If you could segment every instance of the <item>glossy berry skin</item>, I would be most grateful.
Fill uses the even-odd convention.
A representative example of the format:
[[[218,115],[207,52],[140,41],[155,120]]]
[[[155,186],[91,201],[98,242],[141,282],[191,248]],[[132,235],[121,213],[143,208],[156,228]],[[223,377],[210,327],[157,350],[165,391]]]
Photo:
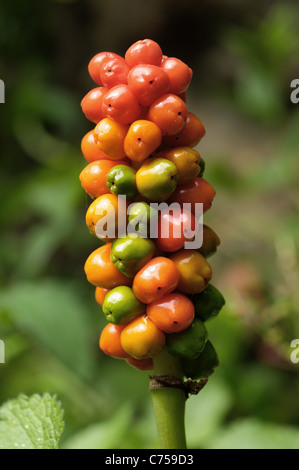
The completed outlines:
[[[164,135],[162,143],[163,147],[175,147],[179,146],[194,147],[197,145],[204,136],[206,132],[204,126],[200,120],[194,113],[188,112],[185,124],[183,128],[179,132],[174,135]]]
[[[136,183],[139,194],[145,198],[157,202],[166,201],[176,188],[178,180],[178,175],[176,166],[169,160],[161,158],[148,158],[142,165],[136,174]]]
[[[202,292],[207,286],[212,277],[212,268],[203,256],[198,251],[183,249],[171,255],[170,259],[175,263],[180,272],[180,279],[177,288],[177,290],[186,294],[196,294]]]
[[[108,292],[110,292],[110,289],[106,289],[98,287],[96,287],[95,292],[95,299],[97,303],[101,306],[102,306],[106,295],[107,295]]]
[[[167,294],[175,290],[179,282],[180,274],[175,264],[167,258],[163,257],[155,257],[144,266],[135,276],[132,287],[135,295],[140,301],[146,304],[153,302],[160,299]]]
[[[131,45],[128,49],[125,54],[125,59],[129,66],[133,67],[140,64],[149,64],[159,66],[162,60],[162,51],[159,45],[154,41],[150,39],[143,39],[145,40],[140,40]]]
[[[180,94],[184,92],[187,88],[191,80],[192,76],[192,71],[185,63],[178,59],[173,57],[167,57],[160,65],[161,69],[165,71],[168,76],[169,80],[169,92],[175,94]]]
[[[185,203],[191,203],[191,212],[195,214],[196,206],[197,203],[203,203],[203,212],[206,212],[211,206],[216,193],[213,187],[203,178],[197,177],[192,180],[188,183],[178,186],[174,192],[171,196],[169,202],[177,202],[181,205]]]
[[[198,224],[193,214],[179,207],[172,210],[166,209],[162,209],[159,214],[158,227],[158,236],[156,244],[159,249],[166,252],[174,252],[183,248],[185,243],[186,242],[191,240],[196,232],[199,228]],[[187,232],[191,229],[192,233]]]
[[[80,181],[83,188],[91,197],[96,198],[103,195],[107,193],[106,179],[109,172],[115,167],[117,163],[127,167],[126,163],[122,161],[117,162],[112,160],[101,160],[90,163],[83,169],[79,176]]]
[[[90,163],[96,161],[101,160],[105,160],[109,159],[109,157],[99,149],[94,137],[94,131],[92,130],[87,133],[82,139],[81,144],[81,150],[85,159]]]
[[[125,324],[130,322],[139,316],[145,313],[145,305],[138,300],[133,291],[130,287],[126,286],[118,286],[110,291],[106,296],[102,308],[103,312],[109,322],[117,324]]]
[[[128,357],[126,360],[127,363],[132,366],[142,371],[153,370],[154,368],[153,358],[141,359],[137,359],[133,357]]]
[[[194,319],[194,307],[192,301],[187,297],[180,293],[174,292],[164,296],[164,297],[147,305],[146,313],[156,326],[162,331],[169,334],[176,333],[184,330],[190,326]]]
[[[97,123],[105,117],[105,114],[102,109],[102,104],[104,95],[108,92],[108,88],[104,87],[99,87],[93,89],[87,93],[81,102],[81,108],[87,119],[95,123]]]
[[[124,327],[123,325],[117,325],[110,323],[104,327],[102,331],[99,342],[100,349],[106,354],[116,358],[125,359],[129,357],[129,356],[124,350],[121,344],[120,338]]]
[[[100,74],[100,78],[102,82],[105,87],[111,88],[117,85],[127,84],[127,78],[130,68],[126,62],[123,58],[119,56],[120,57],[110,59],[104,62],[101,68]]]
[[[225,304],[225,300],[223,296],[219,290],[215,287],[213,285],[209,284],[202,292],[193,296],[192,300],[194,304],[196,317],[204,322],[218,315],[221,310]]]
[[[200,355],[204,348],[208,338],[208,334],[205,326],[203,322],[196,318],[195,318],[191,326],[184,330],[179,333],[167,335],[166,344],[167,349],[169,353],[184,359],[194,360]]]
[[[121,124],[114,120],[110,118],[103,118],[97,125],[94,130],[94,137],[99,149],[104,153],[111,159],[115,160],[119,160],[125,157],[124,146],[124,141],[127,134],[128,129],[128,125]]]
[[[213,373],[215,368],[219,365],[219,360],[215,349],[211,342],[208,340],[203,350],[197,358],[193,360],[187,359],[183,359],[181,362],[184,375],[188,378],[195,380],[208,377]]]
[[[129,278],[133,278],[142,267],[153,257],[155,250],[155,245],[152,240],[146,238],[142,238],[138,236],[133,236],[127,235],[126,237],[117,239],[113,241],[111,251],[111,260],[114,264],[123,274]]]
[[[119,199],[116,195],[110,193],[106,193],[95,199],[90,205],[86,213],[86,224],[91,234],[105,241],[110,241],[117,237],[118,233],[118,212],[126,210],[126,205],[124,201]]]
[[[121,344],[124,350],[131,356],[137,359],[145,359],[153,357],[159,354],[165,346],[165,336],[163,332],[157,328],[157,326],[145,315],[144,315],[137,318],[125,326],[121,334]]]
[[[220,244],[220,239],[216,233],[208,226],[204,224],[203,225],[203,241],[202,245],[198,250],[203,256],[207,258],[211,256],[216,252],[218,247]]]
[[[114,265],[110,259],[111,245],[110,243],[102,246],[97,249],[88,257],[84,267],[87,279],[90,283],[97,287],[100,287],[106,289],[112,289],[115,287],[122,285],[131,285],[132,281],[121,273]]]
[[[90,60],[88,67],[88,70],[91,77],[97,84],[101,86],[103,85],[100,77],[101,67],[102,69],[104,63],[111,59],[115,59],[119,58],[122,59],[122,57],[114,53],[110,52],[101,52],[97,54]]]
[[[143,237],[146,237],[150,235],[150,224],[156,220],[158,220],[158,212],[152,207],[148,204],[143,201],[141,202],[136,202],[130,205],[128,209],[128,230],[138,234]]]
[[[169,80],[167,75],[160,67],[153,65],[145,64],[141,64],[136,66],[131,69],[128,75],[128,85],[137,97],[139,103],[144,106],[150,106],[153,102],[156,99],[167,92],[169,88]]]
[[[150,107],[147,115],[147,119],[155,123],[161,130],[162,134],[170,135],[171,136],[176,134],[182,130],[185,124],[187,117],[187,108],[185,102],[176,95],[168,93],[155,100]]]
[[[125,195],[128,200],[134,199],[138,194],[135,178],[136,172],[133,168],[121,164],[113,167],[109,173],[107,174],[106,183],[107,188],[115,195]]]
[[[199,174],[200,170],[200,160],[201,158],[199,152],[189,147],[175,147],[177,148],[170,149],[160,152],[155,156],[165,158],[169,160],[175,164],[177,169],[178,175],[178,185],[187,183],[193,179]]]
[[[136,120],[140,117],[142,110],[135,95],[131,89],[126,85],[116,85],[108,91],[104,96],[102,102],[102,109],[104,116],[112,118],[122,124],[130,124],[131,122]]]
[[[144,160],[153,152],[158,148],[161,143],[162,139],[162,133],[159,127],[154,123],[148,120],[138,120],[132,123],[125,137],[124,142],[124,149],[125,155],[135,162],[140,162]]]
[[[87,210],[85,220],[86,218],[86,224],[91,234],[106,242],[114,240],[118,235],[118,230],[119,214],[124,213],[126,214],[127,206],[127,202],[122,198],[118,198],[115,194],[107,193],[100,196],[93,201]]]

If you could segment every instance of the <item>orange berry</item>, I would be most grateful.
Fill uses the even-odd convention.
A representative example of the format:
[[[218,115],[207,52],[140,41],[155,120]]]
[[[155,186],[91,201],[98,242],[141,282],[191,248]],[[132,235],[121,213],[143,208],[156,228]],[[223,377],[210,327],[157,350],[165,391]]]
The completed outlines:
[[[152,357],[160,353],[164,346],[166,339],[164,333],[158,329],[156,325],[145,315],[144,315],[137,318],[125,326],[121,334],[121,344],[124,350],[131,356],[137,359],[144,359]]]
[[[132,280],[124,275],[115,267],[110,258],[111,248],[111,242],[96,249],[87,259],[84,268],[88,281],[92,284],[97,287],[101,287],[107,289],[112,289],[115,287],[123,285],[128,286],[132,285]]]
[[[148,316],[158,328],[168,334],[175,333],[182,331],[189,327],[193,322],[195,311],[192,301],[184,295],[175,292],[166,295],[162,298],[149,304],[146,312]]]
[[[126,161],[104,160],[100,160],[98,161],[92,162],[83,169],[79,177],[81,184],[83,188],[91,197],[96,198],[103,195],[109,191],[107,187],[106,182],[107,175],[112,168],[117,165],[121,164],[126,165]]]
[[[195,250],[191,250],[183,249],[171,255],[171,259],[176,265],[180,273],[180,279],[177,288],[177,290],[186,294],[196,294],[202,292],[207,286],[212,276],[212,270],[210,265],[202,254]]]
[[[177,147],[160,152],[155,156],[158,158],[165,158],[173,162],[176,166],[179,178],[178,181],[178,185],[181,185],[187,183],[193,179],[199,174],[200,170],[200,156],[199,152],[194,149],[190,147],[183,147]]]
[[[151,105],[148,112],[147,119],[154,122],[161,130],[162,134],[170,135],[171,136],[176,134],[182,130],[185,124],[187,117],[187,109],[186,105],[183,100],[176,95],[168,93],[168,94],[163,95],[154,101]]]
[[[97,303],[101,306],[102,306],[105,298],[107,294],[110,290],[111,289],[100,288],[102,287],[96,287],[95,292],[95,299]]]
[[[81,149],[85,159],[89,162],[108,159],[109,157],[99,149],[95,140],[94,135],[94,131],[92,130],[87,133],[83,138],[81,142]]]
[[[134,279],[132,288],[136,297],[143,303],[148,304],[161,298],[175,289],[179,281],[180,275],[177,267],[172,261],[164,257],[161,256],[154,258],[145,265],[137,274]]]
[[[204,136],[206,132],[204,127],[202,123],[198,117],[194,113],[189,112],[184,126],[181,131],[173,135],[167,135],[163,136],[162,144],[163,148],[168,147],[175,147],[180,146],[195,147],[200,141]]]
[[[109,322],[102,331],[99,342],[99,346],[102,351],[106,354],[117,358],[124,359],[128,359],[128,355],[124,350],[121,344],[120,338],[124,325],[116,325]]]
[[[133,161],[140,162],[146,159],[154,150],[158,148],[161,143],[162,139],[162,134],[160,128],[154,123],[150,121],[146,120],[138,120],[133,122],[130,127],[124,140],[124,150],[126,155]]]
[[[109,193],[100,196],[92,202],[87,211],[86,216],[86,224],[91,234],[94,235],[103,240],[110,241],[117,237],[118,225],[118,215],[119,211],[126,210],[126,206],[123,200],[119,199],[116,195]]]
[[[124,146],[124,140],[126,136],[128,129],[128,125],[121,124],[111,118],[108,117],[101,120],[97,125],[94,130],[94,134],[95,140],[100,150],[106,154],[110,158],[114,160],[118,160],[125,157]]]

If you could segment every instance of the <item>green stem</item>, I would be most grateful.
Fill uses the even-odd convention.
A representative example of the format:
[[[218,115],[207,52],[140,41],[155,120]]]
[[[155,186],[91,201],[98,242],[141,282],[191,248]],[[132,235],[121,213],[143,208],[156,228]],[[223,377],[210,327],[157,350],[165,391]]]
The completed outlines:
[[[185,426],[184,422],[185,408],[185,403],[186,399],[183,390],[176,388],[163,388],[159,389],[154,389],[150,391],[156,420],[160,449],[186,449]],[[182,379],[183,377],[180,364],[180,360],[171,355],[164,351],[154,358],[154,375],[169,375]]]

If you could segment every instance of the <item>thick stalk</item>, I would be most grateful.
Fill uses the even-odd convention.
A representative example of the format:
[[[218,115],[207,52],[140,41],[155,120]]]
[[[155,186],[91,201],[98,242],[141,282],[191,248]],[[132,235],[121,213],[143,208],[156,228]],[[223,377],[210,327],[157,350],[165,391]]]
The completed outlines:
[[[184,422],[185,408],[185,402],[186,400],[184,391],[178,388],[159,388],[150,390],[155,415],[159,442],[161,449],[186,449],[185,426]],[[154,358],[154,376],[164,375],[173,376],[183,380],[183,376],[179,360],[165,351]]]

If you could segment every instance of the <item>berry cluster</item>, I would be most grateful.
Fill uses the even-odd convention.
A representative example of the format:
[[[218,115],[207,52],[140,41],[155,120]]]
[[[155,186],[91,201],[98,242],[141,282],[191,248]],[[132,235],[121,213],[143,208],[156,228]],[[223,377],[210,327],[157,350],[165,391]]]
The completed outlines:
[[[218,363],[217,355],[208,337],[204,321],[218,314],[224,303],[221,293],[209,283],[213,272],[207,260],[216,250],[221,240],[208,225],[200,225],[196,210],[197,203],[202,203],[203,213],[210,208],[216,192],[203,177],[205,164],[195,147],[204,135],[205,130],[199,118],[187,109],[187,89],[192,77],[192,70],[179,59],[163,55],[160,46],[152,40],[146,39],[135,43],[127,50],[124,58],[112,52],[100,52],[89,62],[89,74],[98,86],[90,91],[80,103],[86,117],[95,124],[95,128],[84,136],[81,147],[84,157],[89,163],[80,174],[81,187],[94,199],[87,211],[86,222],[90,232],[105,243],[95,250],[86,261],[85,270],[88,281],[96,287],[95,295],[109,323],[104,327],[100,339],[100,348],[108,355],[124,359],[130,364],[142,370],[153,369],[153,358],[166,348],[170,354],[181,358],[184,374],[194,379],[210,374]],[[192,241],[198,228],[202,228],[203,242],[198,249],[185,249],[185,242]],[[179,210],[157,210],[150,204],[163,202],[178,203]],[[131,227],[134,233],[123,233],[124,227],[119,220],[125,217],[125,227]],[[156,235],[152,237],[151,224],[153,220],[157,220]],[[190,211],[183,210],[183,203],[189,203]]]

